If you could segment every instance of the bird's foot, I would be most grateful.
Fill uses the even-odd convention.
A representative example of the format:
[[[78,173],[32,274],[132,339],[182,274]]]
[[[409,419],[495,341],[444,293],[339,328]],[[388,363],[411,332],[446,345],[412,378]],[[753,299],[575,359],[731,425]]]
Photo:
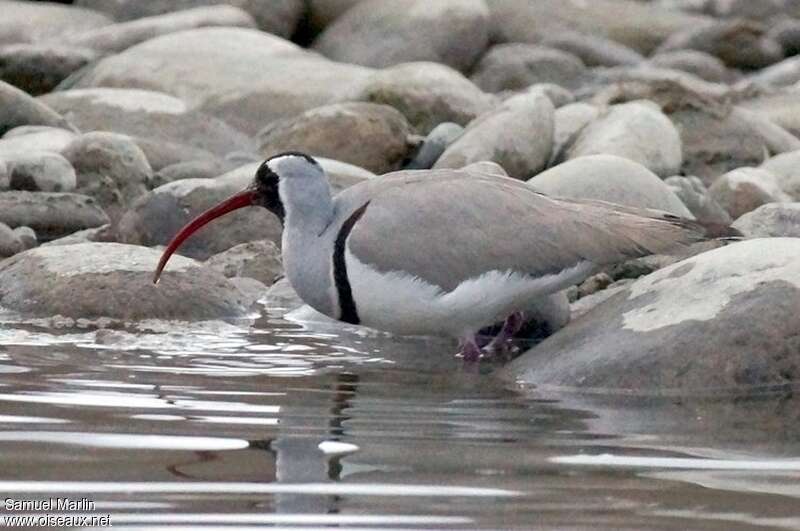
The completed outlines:
[[[478,362],[485,352],[478,345],[475,336],[470,336],[464,340],[458,355],[462,358],[465,363],[473,363]]]
[[[500,331],[490,343],[485,347],[485,351],[493,353],[496,356],[508,357],[511,353],[513,346],[512,342],[515,335],[521,330],[524,323],[524,314],[521,312],[515,312],[506,318]]]

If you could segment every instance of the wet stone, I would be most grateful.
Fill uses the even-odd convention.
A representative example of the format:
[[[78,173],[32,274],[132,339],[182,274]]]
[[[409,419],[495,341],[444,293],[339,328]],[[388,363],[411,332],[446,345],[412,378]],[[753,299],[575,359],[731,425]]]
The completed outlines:
[[[258,240],[237,245],[206,260],[205,265],[223,274],[226,278],[245,277],[259,281],[263,286],[271,286],[283,273],[280,250],[274,242],[267,240]]]
[[[152,284],[152,275],[160,255],[159,251],[142,247],[112,243],[84,243],[71,245],[41,247],[24,252],[0,263],[0,306],[29,315],[95,319],[103,317],[128,321],[147,319],[203,320],[242,318],[248,310],[248,300],[238,289],[220,274],[191,259],[174,255],[158,285]]]
[[[54,239],[83,229],[96,227],[109,223],[109,218],[94,199],[84,195],[69,193],[58,193],[11,191],[0,193],[0,221],[13,228],[23,226],[31,227],[42,240]]]

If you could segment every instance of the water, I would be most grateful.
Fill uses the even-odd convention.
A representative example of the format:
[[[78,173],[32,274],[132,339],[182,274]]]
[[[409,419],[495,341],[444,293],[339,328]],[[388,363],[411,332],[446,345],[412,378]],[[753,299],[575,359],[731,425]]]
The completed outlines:
[[[109,514],[114,529],[210,529],[245,530],[268,525],[293,529],[339,528],[356,529],[800,529],[800,410],[791,389],[765,393],[745,402],[685,398],[652,399],[618,396],[544,395],[541,391],[509,388],[491,375],[491,367],[465,371],[448,342],[400,338],[319,324],[304,325],[279,319],[273,311],[248,326],[215,323],[188,326],[163,323],[99,330],[89,324],[47,320],[21,323],[6,315],[0,330],[0,499],[86,498],[93,507],[61,514]],[[0,516],[60,512],[41,510],[0,512]]]

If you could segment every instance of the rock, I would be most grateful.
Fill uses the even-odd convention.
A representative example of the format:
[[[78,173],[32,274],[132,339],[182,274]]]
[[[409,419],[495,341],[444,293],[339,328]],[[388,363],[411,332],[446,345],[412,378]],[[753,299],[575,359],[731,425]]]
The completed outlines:
[[[691,176],[675,176],[665,179],[664,181],[688,209],[697,220],[705,226],[714,226],[725,227],[731,225],[732,219],[719,203],[712,198],[708,190],[699,178]]]
[[[315,41],[312,47],[332,60],[378,68],[382,68],[406,62],[427,61],[442,63],[462,71],[469,69],[488,46],[489,11],[483,0],[439,0],[433,3],[422,0],[367,0],[358,4],[331,23]]]
[[[464,128],[457,124],[450,122],[443,122],[432,130],[417,147],[414,153],[410,156],[410,160],[405,164],[404,169],[430,169],[444,152],[457,138],[463,134]]]
[[[0,221],[12,228],[23,226],[31,227],[42,240],[49,240],[88,228],[96,227],[109,223],[109,218],[93,199],[87,196],[70,193],[57,193],[12,191],[0,193]]]
[[[8,257],[23,251],[24,250],[23,245],[18,236],[12,229],[0,221],[0,259]]]
[[[560,35],[552,35],[545,38],[541,44],[545,46],[562,50],[578,57],[587,67],[602,66],[636,65],[644,60],[644,56],[632,49],[607,38],[598,36],[573,32],[567,32]]]
[[[267,2],[260,0],[148,0],[144,2],[140,0],[115,0],[111,2],[104,0],[76,0],[77,4],[93,8],[110,14],[114,19],[123,21],[158,16],[171,20],[182,15],[180,12],[165,16],[165,14],[184,10],[191,11],[198,11],[201,6],[208,6],[214,4],[226,4],[247,11],[256,21],[259,28],[266,32],[288,38],[293,34],[303,14],[304,4],[303,0],[271,0]],[[223,24],[221,20],[219,25],[232,25],[236,24]]]
[[[233,166],[222,160],[212,159],[201,159],[172,164],[163,168],[154,174],[149,187],[153,189],[173,181],[192,178],[209,179],[214,178],[238,166]]]
[[[765,204],[739,217],[732,226],[746,238],[790,237],[795,238],[800,238],[800,203],[773,203]]]
[[[788,87],[800,82],[800,57],[790,57],[758,71],[747,78],[752,82],[767,88],[777,88]]]
[[[57,85],[71,74],[97,58],[97,52],[87,48],[65,46],[61,44],[36,44],[23,43],[0,46],[0,79],[23,90],[29,94],[34,95],[42,94],[53,90]]]
[[[5,159],[10,180],[8,188],[14,190],[53,192],[70,192],[76,189],[76,173],[69,161],[57,153],[45,151],[26,151],[10,155],[0,155],[0,158]]]
[[[239,277],[247,277],[257,280],[266,286],[272,285],[283,272],[280,249],[270,240],[258,240],[237,245],[223,252],[211,257],[205,262],[206,266],[223,274],[226,278]]]
[[[652,4],[627,0],[593,0],[589,2],[566,2],[562,0],[487,0],[492,16],[493,42],[518,42],[537,43],[549,37],[559,36],[565,33],[574,33],[602,37],[629,47],[643,54],[649,54],[663,41],[675,32],[700,25],[710,20],[706,17],[691,15],[660,8]]]
[[[10,185],[10,178],[7,165],[4,160],[0,156],[0,191],[4,191],[8,189]]]
[[[61,90],[44,96],[40,100],[64,116],[83,131],[110,131],[127,135],[176,144],[188,144],[199,149],[221,156],[234,151],[255,151],[255,144],[249,137],[223,121],[199,111],[189,109],[182,100],[161,92],[135,89],[105,88]]]
[[[71,245],[83,243],[98,242],[114,242],[116,236],[111,224],[108,224],[93,228],[81,230],[65,236],[43,243],[41,247],[52,246]]]
[[[46,128],[29,129],[22,134],[3,137],[0,141],[0,157],[13,157],[33,151],[42,152],[42,151],[58,153],[62,152],[78,135],[72,132],[63,129],[46,127]]]
[[[775,20],[768,32],[768,36],[780,44],[784,52],[784,55],[788,57],[796,55],[800,52],[800,20],[794,19]]]
[[[409,138],[410,127],[406,119],[399,111],[387,105],[359,102],[332,104],[312,109],[295,117],[272,123],[258,134],[259,151],[265,159],[286,151],[300,151],[316,156],[332,158],[357,165],[379,174],[398,169],[410,150]]]
[[[781,190],[789,195],[795,200],[800,200],[800,150],[780,154],[767,160],[759,167],[772,174]]]
[[[70,127],[64,118],[44,104],[40,102],[21,90],[0,80],[0,135],[4,135],[8,131],[13,128],[26,125],[41,125],[64,128]]]
[[[164,319],[189,321],[246,317],[248,307],[241,292],[221,275],[190,259],[179,256],[173,257],[157,286],[152,283],[153,267],[160,255],[158,251],[141,247],[114,243],[84,243],[72,245],[41,247],[24,252],[0,263],[0,305],[11,310],[37,316],[59,315],[71,318],[108,318],[124,320]]]
[[[50,39],[55,40],[66,35],[90,30],[110,24],[111,20],[102,14],[92,10],[68,6],[64,6],[48,2],[30,2],[10,0],[0,0],[0,11],[4,15],[0,21],[0,44],[5,44],[42,41]]]
[[[236,7],[223,5],[215,5],[188,9],[167,14],[145,17],[132,21],[114,24],[86,32],[66,36],[62,41],[77,46],[90,48],[105,55],[119,53],[135,45],[158,36],[196,28],[222,26],[251,28],[256,26],[255,20],[246,12]]]
[[[478,161],[470,164],[464,167],[463,170],[481,172],[487,174],[508,177],[507,172],[497,163],[490,161]]]
[[[317,35],[329,25],[352,7],[363,0],[308,0],[308,13],[307,13],[309,29],[313,35]]]
[[[154,140],[139,136],[130,136],[130,138],[144,153],[154,172],[159,171],[168,166],[188,162],[193,162],[204,161],[209,163],[213,163],[218,160],[218,157],[207,151],[202,149],[184,144]]]
[[[600,109],[593,105],[582,102],[575,102],[556,109],[554,116],[554,144],[552,160],[564,160],[563,152],[565,148],[573,144],[578,135],[586,126],[597,118],[600,113]]]
[[[796,138],[770,121],[740,108],[717,104],[707,100],[702,106],[692,103],[676,107],[669,113],[669,117],[678,129],[682,140],[684,161],[681,173],[699,176],[707,186],[720,174],[745,166],[757,166],[766,158],[774,154],[800,149]]]
[[[232,284],[245,296],[246,300],[250,301],[250,304],[254,304],[263,298],[269,287],[255,279],[247,277],[233,277],[227,280]]]
[[[725,20],[698,26],[687,26],[688,29],[675,33],[665,40],[659,48],[658,52],[689,49],[705,52],[717,57],[729,67],[747,69],[758,69],[780,61],[783,57],[783,51],[780,45],[766,35],[766,27],[759,23],[741,19]]]
[[[104,132],[91,132],[77,137],[63,152],[77,172],[77,191],[95,198],[108,214],[112,224],[116,223],[133,202],[148,191],[152,170],[142,150],[128,137],[114,133]]]
[[[34,230],[29,227],[23,226],[19,226],[12,230],[21,243],[23,248],[22,250],[27,250],[38,246],[38,239],[36,234]]]
[[[692,92],[713,99],[722,99],[728,97],[731,89],[727,84],[709,82],[688,72],[657,67],[649,63],[643,63],[636,66],[627,66],[593,69],[592,83],[583,86],[578,96],[591,99],[592,103],[599,104],[616,103],[638,99],[652,99],[645,96],[647,94],[659,99],[672,92]]]
[[[435,164],[433,168],[460,168],[474,162],[489,160],[497,163],[505,169],[510,176],[520,179],[525,179],[537,173],[546,166],[551,156],[553,145],[553,123],[554,109],[549,99],[537,93],[517,96],[505,101],[500,107],[476,119],[468,125],[464,133],[446,150]]]
[[[484,91],[496,93],[506,90],[519,90],[536,83],[552,83],[567,88],[574,89],[582,84],[587,74],[583,62],[575,55],[557,49],[528,44],[512,43],[493,46],[481,59],[475,68],[471,80]]]
[[[800,136],[800,91],[796,87],[768,94],[762,94],[756,97],[739,102],[738,106],[768,120],[784,129],[796,137]]]
[[[645,167],[631,160],[611,155],[594,155],[574,159],[558,165],[543,172],[528,181],[533,188],[548,195],[577,199],[594,199],[636,207],[657,209],[690,219],[694,216],[662,180]]]
[[[797,331],[800,326],[800,293],[797,280],[800,276],[800,239],[779,238],[743,241],[689,258],[640,279],[502,369],[502,377],[546,387],[625,391],[641,394],[661,394],[667,392],[681,396],[692,394],[733,390],[745,396],[768,385],[790,384],[797,381],[800,364]]]
[[[439,123],[452,122],[464,126],[478,116],[492,109],[497,103],[494,97],[484,93],[471,82],[458,72],[444,65],[423,62],[404,64],[378,71],[361,82],[356,84],[340,98],[344,101],[364,101],[389,105],[400,111],[419,134],[429,134]]]
[[[600,304],[604,302],[623,290],[628,285],[634,280],[632,279],[623,279],[599,291],[582,297],[576,300],[570,304],[570,316],[572,321],[576,320],[581,317]]]
[[[530,86],[521,93],[534,93],[541,94],[549,99],[556,109],[575,102],[575,97],[572,92],[558,85],[551,83],[538,83]],[[507,97],[512,97],[520,93],[512,93]]]
[[[132,47],[121,53],[100,60],[75,81],[74,88],[114,87],[121,88],[138,88],[165,92],[184,100],[190,109],[195,109],[214,115],[248,134],[254,134],[273,120],[295,115],[308,109],[328,103],[347,87],[364,79],[372,71],[359,66],[334,63],[280,38],[251,29],[227,28],[201,28],[160,36]]]
[[[777,15],[785,15],[788,8],[786,0],[759,0],[757,3],[750,0],[714,0],[711,6],[712,14],[718,17],[726,17],[724,18],[739,17],[757,20],[763,19],[764,20],[772,19]]]
[[[675,50],[660,53],[652,57],[649,62],[655,67],[682,71],[689,73],[709,82],[716,83],[728,83],[732,78],[732,74],[721,60],[714,56],[704,52],[693,50]]]
[[[283,315],[304,306],[304,303],[289,282],[285,277],[274,282],[267,291],[264,298],[267,306],[271,309],[278,309],[283,310]]]
[[[720,176],[709,189],[711,197],[715,200],[735,219],[767,203],[783,201],[787,202],[792,199],[781,190],[772,174],[762,169],[742,167]]]
[[[566,155],[569,159],[598,154],[607,154],[621,156],[640,163],[661,177],[673,175],[680,171],[682,163],[682,148],[680,136],[674,125],[660,110],[658,106],[648,101],[641,101],[614,105],[580,132],[574,143],[567,150]]]

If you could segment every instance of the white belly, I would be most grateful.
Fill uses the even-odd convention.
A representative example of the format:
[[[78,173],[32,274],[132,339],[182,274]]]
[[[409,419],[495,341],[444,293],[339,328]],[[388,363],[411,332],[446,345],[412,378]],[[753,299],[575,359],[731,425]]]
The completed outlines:
[[[444,335],[463,338],[505,318],[514,312],[526,309],[538,299],[581,281],[595,269],[591,262],[583,262],[558,274],[535,278],[515,272],[494,270],[464,281],[453,290],[448,292],[419,278],[399,272],[382,273],[361,262],[347,250],[345,256],[349,280],[360,321],[366,326],[404,335]]]

